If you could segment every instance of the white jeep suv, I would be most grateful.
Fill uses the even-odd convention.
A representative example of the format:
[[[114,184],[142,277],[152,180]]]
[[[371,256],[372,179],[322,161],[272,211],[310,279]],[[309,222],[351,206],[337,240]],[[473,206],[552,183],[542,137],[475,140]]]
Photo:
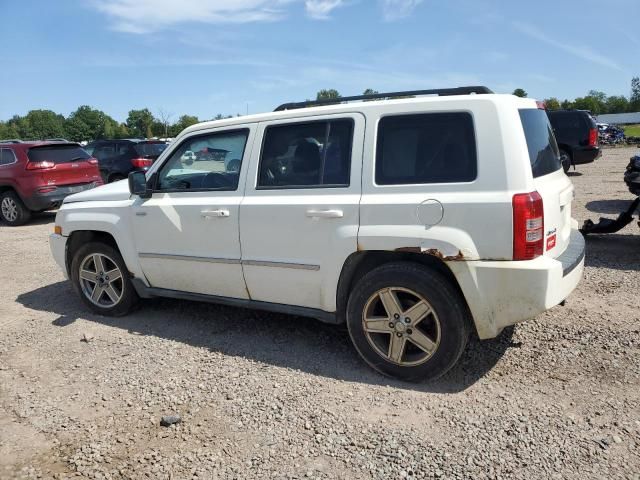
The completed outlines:
[[[532,317],[564,301],[580,281],[584,262],[584,241],[570,212],[574,186],[563,171],[556,142],[546,114],[534,100],[493,94],[483,86],[441,90],[408,92],[342,99],[323,105],[318,102],[282,105],[275,112],[202,123],[186,128],[146,173],[133,172],[129,179],[67,197],[56,217],[56,233],[49,238],[53,255],[88,308],[105,315],[125,315],[140,298],[167,297],[205,301],[314,317],[326,322],[345,323],[355,347],[366,362],[384,374],[405,379],[434,379],[457,362],[473,329],[482,340],[496,336],[505,327]]]

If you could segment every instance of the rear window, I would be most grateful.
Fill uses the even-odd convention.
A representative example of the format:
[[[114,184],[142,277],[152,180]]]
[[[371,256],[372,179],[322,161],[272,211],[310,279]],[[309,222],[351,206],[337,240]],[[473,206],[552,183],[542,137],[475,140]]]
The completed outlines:
[[[157,157],[167,148],[167,144],[163,143],[139,143],[134,146],[137,153],[142,156],[150,156]]]
[[[532,171],[534,178],[540,177],[556,171],[561,168],[561,164],[559,151],[554,134],[545,111],[540,109],[521,109],[519,112],[526,139]]]
[[[395,185],[468,182],[475,180],[477,175],[477,157],[475,135],[472,116],[464,111],[450,113],[433,113],[383,117],[379,123],[375,178],[378,185]]]
[[[49,161],[56,164],[86,160],[92,157],[88,154],[84,149],[77,145],[49,145],[47,146],[30,148],[28,152],[28,157],[31,162],[38,162]]]

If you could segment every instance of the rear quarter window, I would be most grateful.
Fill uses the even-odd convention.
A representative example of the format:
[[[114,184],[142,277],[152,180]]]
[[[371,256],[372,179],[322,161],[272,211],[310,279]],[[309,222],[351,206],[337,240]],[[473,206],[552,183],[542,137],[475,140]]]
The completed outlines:
[[[545,111],[540,109],[521,109],[519,112],[527,144],[532,173],[534,178],[540,177],[555,172],[561,168],[561,164],[559,151],[552,127]]]
[[[471,182],[477,178],[477,154],[473,117],[467,112],[445,112],[383,117],[379,122],[375,174],[376,185],[396,185]]]

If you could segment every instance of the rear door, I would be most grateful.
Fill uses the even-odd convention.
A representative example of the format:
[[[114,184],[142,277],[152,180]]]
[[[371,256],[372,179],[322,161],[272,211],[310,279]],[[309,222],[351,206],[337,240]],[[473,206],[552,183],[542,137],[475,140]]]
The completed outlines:
[[[532,108],[519,111],[527,143],[535,188],[543,199],[544,213],[544,254],[555,258],[563,252],[569,244],[571,231],[571,206],[574,194],[574,186],[563,170],[560,161],[559,149],[551,126],[544,110]]]
[[[30,147],[27,153],[30,163],[41,165],[37,169],[42,177],[45,184],[60,186],[91,183],[100,179],[95,161],[90,155],[77,144],[51,144],[42,146]],[[44,162],[50,162],[46,165]]]

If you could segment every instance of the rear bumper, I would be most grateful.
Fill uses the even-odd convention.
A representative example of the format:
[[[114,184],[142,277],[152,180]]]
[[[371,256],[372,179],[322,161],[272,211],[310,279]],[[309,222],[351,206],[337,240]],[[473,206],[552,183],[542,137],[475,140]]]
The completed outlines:
[[[51,234],[49,237],[49,243],[52,255],[55,261],[63,272],[64,276],[68,279],[68,274],[66,262],[66,247],[67,237],[57,234]]]
[[[57,186],[56,189],[50,192],[42,193],[37,191],[34,191],[31,196],[22,199],[29,210],[36,211],[48,210],[57,208],[61,205],[64,198],[72,194],[91,189],[102,184],[99,182],[91,182],[91,183],[67,186]],[[47,187],[39,187],[43,189]]]
[[[583,236],[576,230],[572,230],[570,243],[564,253],[555,259],[543,256],[530,261],[483,261],[449,262],[449,266],[458,280],[474,319],[479,337],[483,339],[495,337],[506,327],[534,317],[562,302],[576,287],[582,278],[584,266],[585,243]]]
[[[573,164],[584,164],[593,162],[596,159],[601,156],[602,153],[600,147],[579,147],[574,150],[573,155]]]

